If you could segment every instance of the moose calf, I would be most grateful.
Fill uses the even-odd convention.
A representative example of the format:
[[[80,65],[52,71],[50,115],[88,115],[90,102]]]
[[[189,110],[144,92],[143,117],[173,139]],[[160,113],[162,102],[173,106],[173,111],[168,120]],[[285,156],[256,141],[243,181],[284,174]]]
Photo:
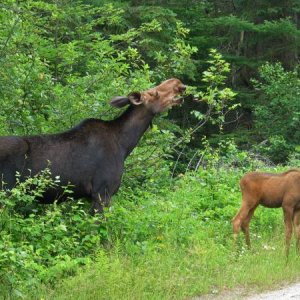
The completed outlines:
[[[299,254],[300,231],[300,227],[299,223],[300,219],[300,170],[293,169],[286,172],[279,174],[256,172],[251,172],[244,175],[240,181],[240,186],[242,194],[242,203],[239,211],[232,221],[234,237],[235,242],[240,230],[244,231],[246,243],[250,248],[249,224],[255,210],[259,204],[269,208],[277,208],[282,207],[284,215],[286,247],[286,256],[288,256],[289,252],[291,237],[294,225],[296,240],[296,249]]]

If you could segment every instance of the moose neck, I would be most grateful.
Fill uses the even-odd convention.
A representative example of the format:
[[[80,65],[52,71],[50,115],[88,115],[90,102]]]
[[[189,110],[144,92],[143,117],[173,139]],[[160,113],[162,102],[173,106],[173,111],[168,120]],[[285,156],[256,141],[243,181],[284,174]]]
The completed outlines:
[[[119,143],[124,152],[126,158],[133,150],[144,133],[149,127],[153,118],[154,118],[155,114],[148,110],[143,104],[139,106],[131,106],[118,118],[114,121],[117,125],[117,131]]]

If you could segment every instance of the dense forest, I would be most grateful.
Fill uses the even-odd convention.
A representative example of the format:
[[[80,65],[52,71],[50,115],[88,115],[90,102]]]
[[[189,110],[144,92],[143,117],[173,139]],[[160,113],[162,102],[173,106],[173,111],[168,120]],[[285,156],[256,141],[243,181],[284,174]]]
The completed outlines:
[[[31,135],[61,132],[74,126],[86,118],[113,119],[121,113],[108,105],[112,97],[150,88],[169,78],[179,78],[187,87],[182,105],[158,116],[126,163],[121,189],[103,215],[90,216],[87,201],[72,201],[59,205],[38,205],[37,199],[47,187],[59,184],[59,179],[52,179],[49,168],[24,182],[19,182],[11,192],[0,191],[0,298],[11,299],[179,299],[243,285],[263,287],[282,280],[295,280],[299,263],[292,253],[289,271],[284,268],[282,225],[280,212],[272,210],[258,212],[252,226],[255,251],[247,251],[241,238],[238,250],[232,250],[230,221],[240,205],[239,179],[245,172],[258,169],[278,172],[287,168],[300,166],[300,100],[299,58],[300,46],[300,2],[296,0],[283,1],[249,0],[152,0],[148,1],[132,0],[50,0],[1,0],[0,8],[0,135]],[[276,262],[281,268],[270,277],[264,271]],[[257,260],[262,260],[261,265],[253,270]],[[251,270],[247,276],[240,270]],[[68,186],[64,192],[72,195]]]

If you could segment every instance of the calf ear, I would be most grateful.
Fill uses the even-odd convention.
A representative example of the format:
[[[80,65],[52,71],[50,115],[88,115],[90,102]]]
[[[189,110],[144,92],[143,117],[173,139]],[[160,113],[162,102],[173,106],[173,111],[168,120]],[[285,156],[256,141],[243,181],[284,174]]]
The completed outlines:
[[[154,90],[156,91],[149,91],[148,94],[153,98],[157,98],[155,99],[159,98],[159,95],[158,91]]]
[[[139,105],[143,103],[142,97],[141,93],[137,92],[132,92],[134,93],[130,93],[128,96],[129,99],[131,103],[135,105]]]
[[[115,96],[117,97],[113,97],[110,102],[110,105],[114,107],[120,108],[125,106],[131,103],[130,102],[130,101],[128,97],[122,96]]]

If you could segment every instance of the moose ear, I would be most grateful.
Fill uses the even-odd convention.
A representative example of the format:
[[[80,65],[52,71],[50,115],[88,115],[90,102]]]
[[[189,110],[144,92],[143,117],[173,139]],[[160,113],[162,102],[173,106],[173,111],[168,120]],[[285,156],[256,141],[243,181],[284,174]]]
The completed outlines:
[[[159,98],[159,94],[157,90],[153,90],[155,91],[149,91],[148,94],[153,98]]]
[[[128,96],[129,101],[133,104],[135,105],[139,105],[143,103],[142,97],[141,93],[137,92],[133,92],[134,93],[130,93]]]
[[[110,105],[114,107],[120,108],[125,106],[131,103],[130,102],[130,101],[128,97],[122,96],[115,96],[117,97],[113,97],[110,102]]]

